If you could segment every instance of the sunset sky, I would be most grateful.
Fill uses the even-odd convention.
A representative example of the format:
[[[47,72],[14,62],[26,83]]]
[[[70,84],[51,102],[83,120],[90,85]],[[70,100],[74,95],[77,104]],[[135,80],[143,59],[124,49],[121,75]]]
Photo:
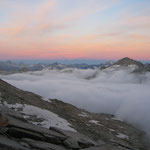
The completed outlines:
[[[88,59],[117,59],[128,56],[135,59],[150,60],[150,0],[0,0],[0,60],[10,59],[79,59],[83,58]]]

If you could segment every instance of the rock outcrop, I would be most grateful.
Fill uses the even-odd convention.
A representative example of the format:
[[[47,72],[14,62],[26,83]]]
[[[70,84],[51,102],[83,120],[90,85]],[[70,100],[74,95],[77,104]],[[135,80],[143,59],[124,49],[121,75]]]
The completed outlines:
[[[78,150],[76,149],[95,150],[105,150],[109,149],[113,150],[135,150],[135,148],[125,144],[120,144],[118,140],[118,142],[109,141],[111,142],[107,143],[103,141],[95,141],[86,136],[81,134],[77,132],[68,131],[53,127],[54,128],[47,129],[33,125],[28,123],[20,115],[19,115],[16,120],[17,113],[16,115],[14,111],[15,116],[11,115],[8,113],[1,114],[0,123],[0,125],[3,124],[0,128],[0,150],[30,150],[64,150],[71,149]],[[8,112],[10,111],[7,107],[6,109]],[[5,123],[7,120],[7,124]]]

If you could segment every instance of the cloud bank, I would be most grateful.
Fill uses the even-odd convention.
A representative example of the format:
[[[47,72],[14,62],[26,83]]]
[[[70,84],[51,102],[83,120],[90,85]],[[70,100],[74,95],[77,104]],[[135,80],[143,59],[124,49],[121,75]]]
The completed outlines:
[[[150,112],[150,73],[140,75],[132,74],[129,69],[119,70],[107,69],[104,71],[96,70],[87,69],[89,70],[71,69],[65,69],[60,71],[58,70],[45,70],[36,72],[32,72],[20,74],[14,74],[5,76],[1,76],[1,78],[13,85],[24,90],[31,91],[40,95],[46,98],[54,98],[59,99],[72,104],[76,106],[87,110],[92,112],[103,113],[109,113],[114,114],[118,118],[133,124],[143,129],[150,135],[150,120],[149,116]],[[90,76],[95,78],[91,78],[89,81]]]

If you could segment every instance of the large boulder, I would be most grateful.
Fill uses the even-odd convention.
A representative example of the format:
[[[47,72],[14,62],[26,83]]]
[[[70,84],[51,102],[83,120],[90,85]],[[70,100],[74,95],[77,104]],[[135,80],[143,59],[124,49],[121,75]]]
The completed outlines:
[[[72,138],[69,138],[67,139],[63,142],[66,147],[70,149],[79,149],[80,147],[78,143],[78,141],[77,141]]]
[[[15,127],[11,127],[9,130],[9,135],[13,136],[11,137],[20,138],[29,138],[37,140],[45,141],[46,140],[44,136],[38,133],[26,130],[26,129],[17,128]]]

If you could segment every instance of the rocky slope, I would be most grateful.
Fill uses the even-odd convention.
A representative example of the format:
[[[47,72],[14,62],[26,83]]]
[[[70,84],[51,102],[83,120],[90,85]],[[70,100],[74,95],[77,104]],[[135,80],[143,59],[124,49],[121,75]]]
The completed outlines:
[[[0,101],[1,105],[0,110],[1,115],[0,118],[0,149],[27,149],[55,149],[75,149],[100,150],[105,150],[109,149],[122,150],[131,149],[148,150],[149,145],[146,137],[145,133],[126,123],[116,119],[113,115],[105,114],[97,114],[88,112],[71,105],[55,99],[46,100],[41,97],[40,96],[30,92],[20,90],[1,80],[0,81]]]
[[[144,67],[144,66],[141,62],[131,59],[127,57],[124,58],[119,60],[115,63],[113,64],[116,65],[120,65],[124,66],[133,65],[137,65],[139,67]]]

